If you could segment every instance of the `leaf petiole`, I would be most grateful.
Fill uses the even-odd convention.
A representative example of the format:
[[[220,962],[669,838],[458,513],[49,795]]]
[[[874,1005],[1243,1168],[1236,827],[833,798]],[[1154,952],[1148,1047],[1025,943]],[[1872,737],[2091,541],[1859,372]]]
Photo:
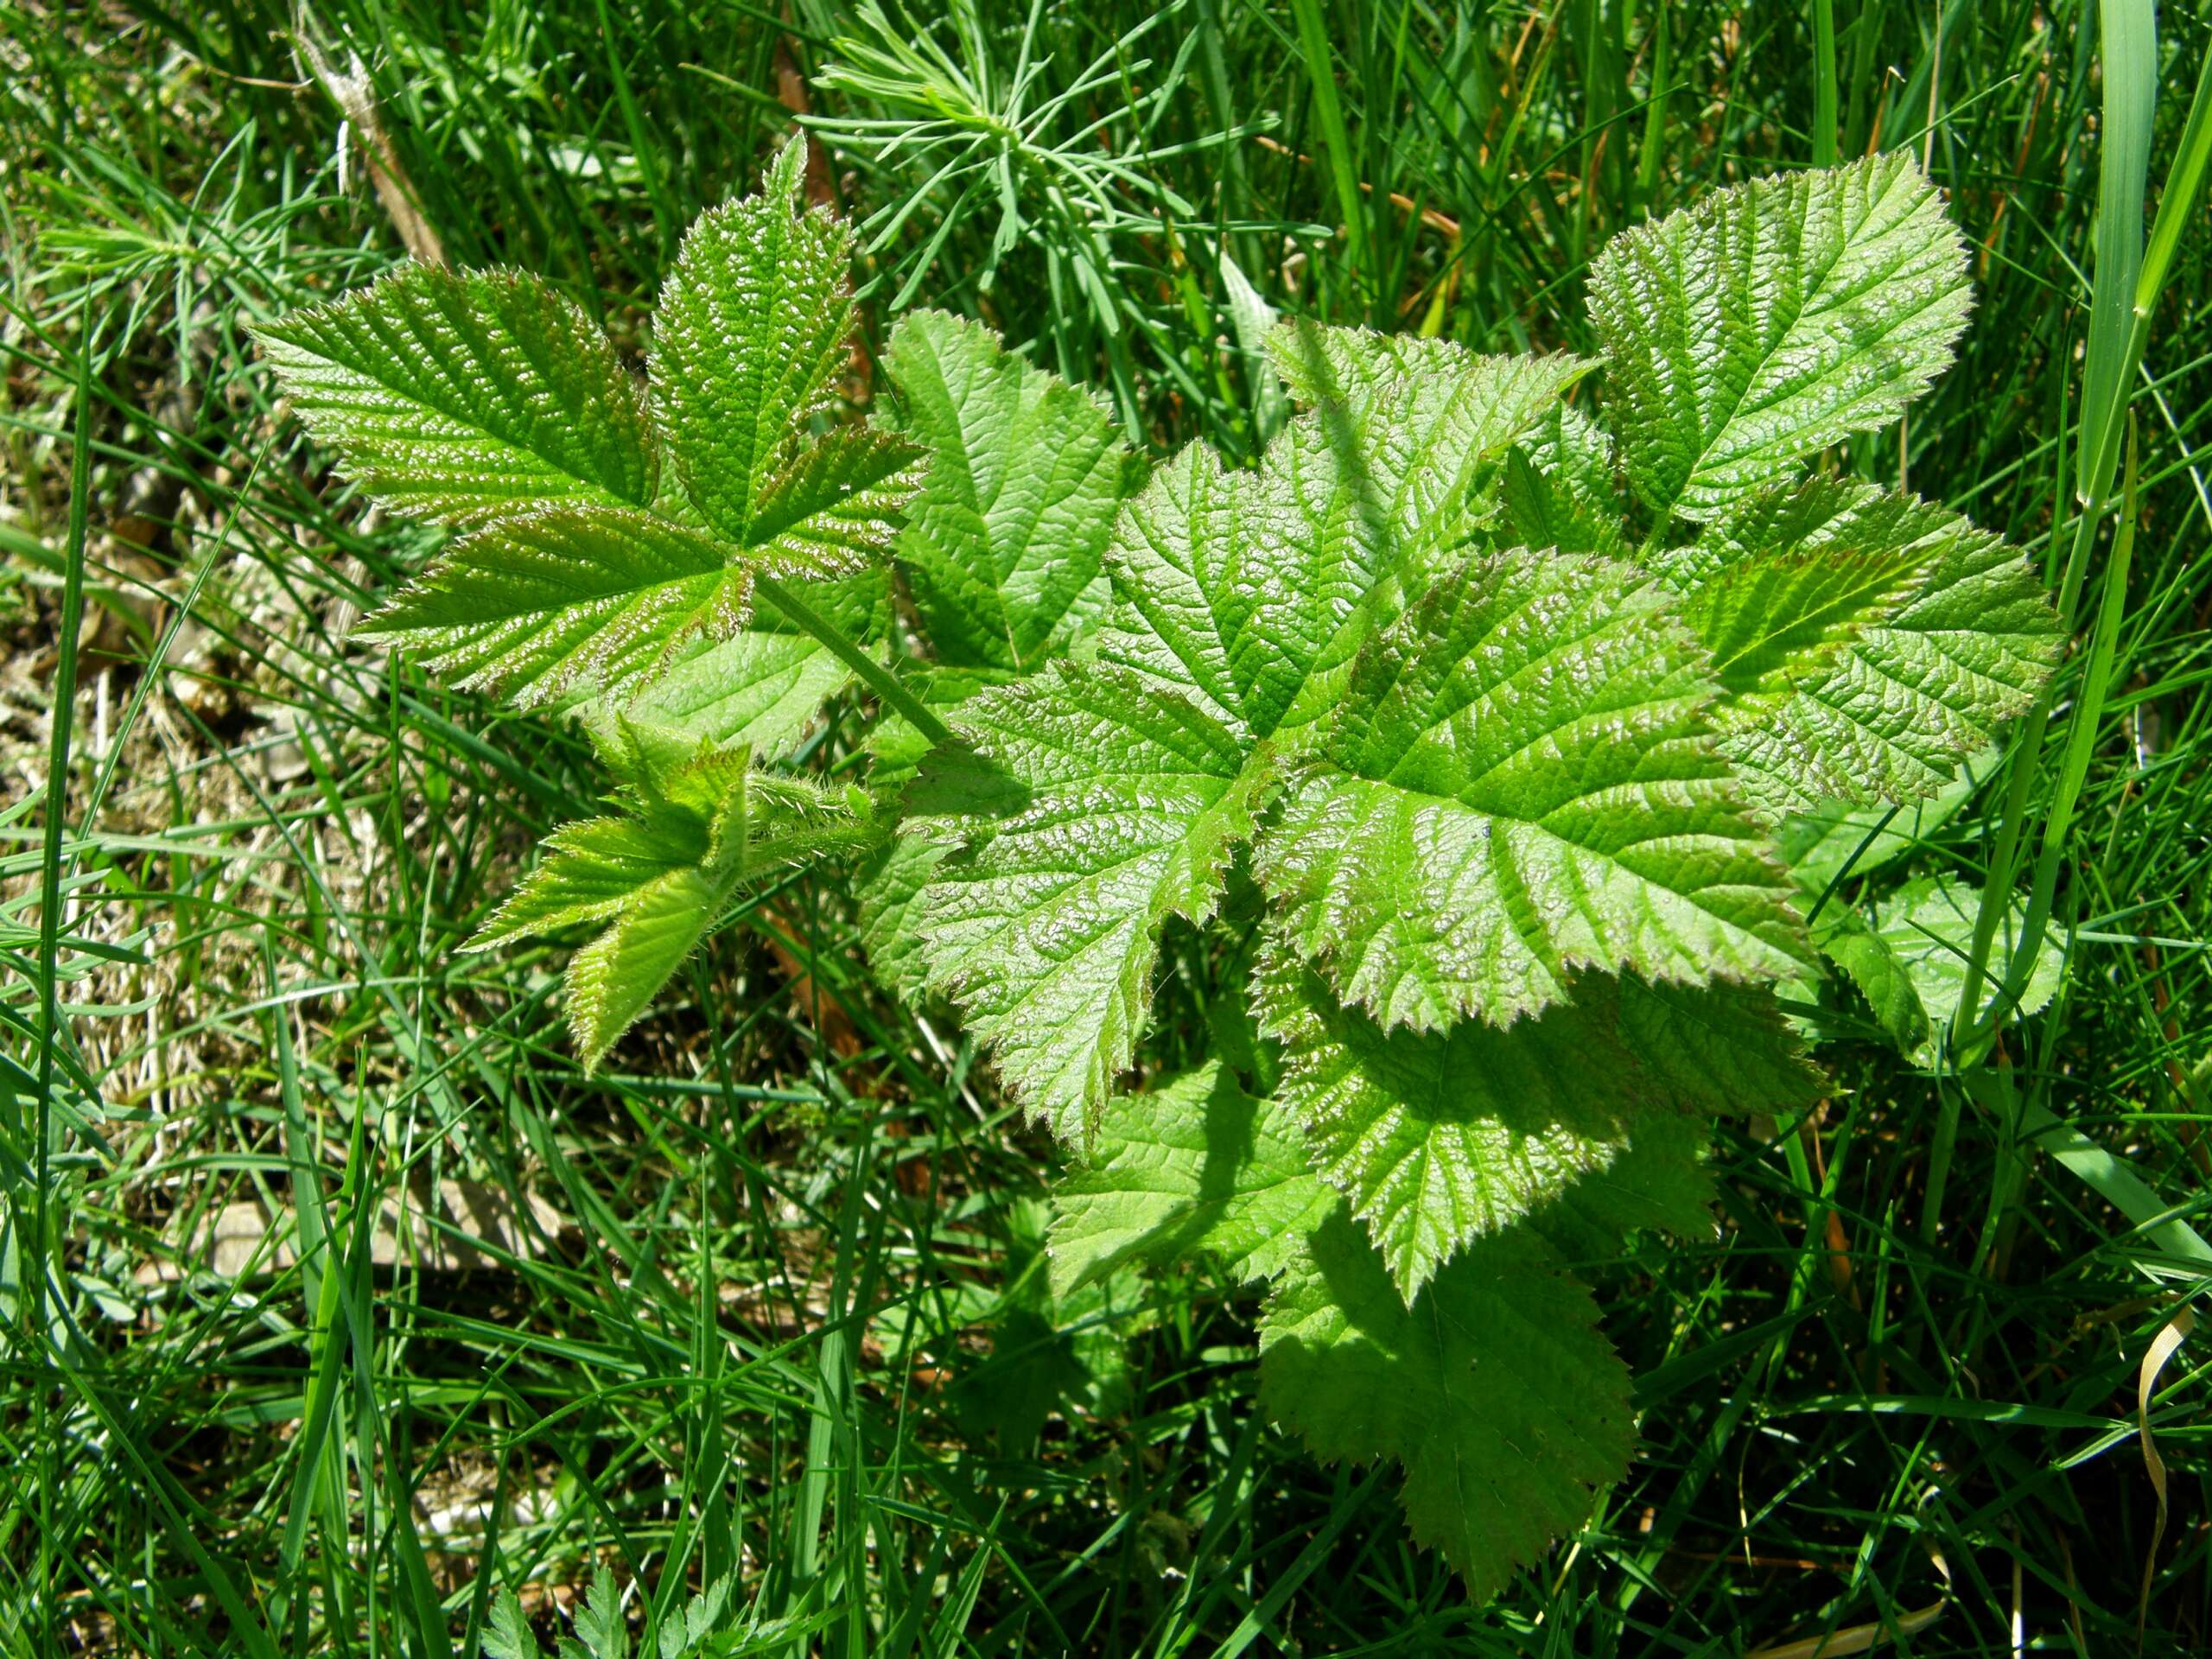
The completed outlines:
[[[755,594],[772,602],[796,626],[835,653],[885,702],[938,746],[955,741],[955,734],[947,723],[932,711],[885,665],[846,636],[836,625],[804,602],[791,588],[763,573],[754,575],[753,585]]]

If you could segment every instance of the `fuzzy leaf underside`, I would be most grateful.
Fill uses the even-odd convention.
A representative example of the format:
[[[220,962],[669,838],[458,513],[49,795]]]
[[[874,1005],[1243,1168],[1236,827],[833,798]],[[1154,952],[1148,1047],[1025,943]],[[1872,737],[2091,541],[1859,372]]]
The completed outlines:
[[[1363,651],[1323,757],[1301,769],[1255,853],[1255,871],[1275,902],[1275,925],[1343,995],[1389,1025],[1437,1029],[1470,1014],[1502,1025],[1561,999],[1579,969],[1632,970],[1656,982],[1780,979],[1798,969],[1808,953],[1786,902],[1789,888],[1714,746],[1704,710],[1713,695],[1694,642],[1662,610],[1659,594],[1629,568],[1595,557],[1511,552],[1475,558]]]
[[[1722,747],[1758,806],[1773,818],[1830,804],[1902,803],[1933,795],[1952,781],[1959,760],[1990,744],[2002,722],[2026,710],[2050,671],[2063,641],[2056,616],[2038,580],[2018,550],[1945,509],[1906,493],[1818,479],[1794,489],[1758,493],[1659,567],[1693,611],[1747,566],[1902,573],[1852,628],[1773,689],[1719,715]]]
[[[1609,405],[1631,485],[1662,530],[1673,515],[1708,520],[1749,491],[1782,478],[1800,456],[1896,418],[1948,364],[1971,306],[1966,250],[1935,188],[1901,151],[1825,172],[1764,178],[1713,194],[1690,208],[1612,238],[1590,270],[1590,309],[1608,358]]]
[[[1628,1371],[1599,1330],[1596,1304],[1540,1237],[1523,1227],[1480,1241],[1442,1269],[1409,1309],[1349,1215],[1340,1212],[1309,1237],[1308,1256],[1279,1279],[1261,1320],[1261,1399],[1272,1417],[1302,1433],[1317,1456],[1327,1461],[1389,1457],[1405,1468],[1403,1498],[1414,1538],[1444,1554],[1478,1601],[1503,1588],[1515,1564],[1529,1562],[1554,1537],[1584,1522],[1593,1491],[1624,1473],[1634,1443]]]
[[[1296,416],[1269,447],[1255,472],[1230,471],[1208,448],[1193,444],[1157,471],[1149,486],[1128,504],[1108,556],[1116,601],[1098,647],[1101,658],[1200,697],[1222,722],[1255,738],[1309,725],[1327,713],[1359,642],[1377,622],[1387,620],[1492,513],[1486,486],[1499,454],[1589,365],[1573,359],[1478,359],[1454,346],[1456,369],[1441,381],[1385,380]]]
[[[410,264],[343,301],[296,311],[255,331],[295,408],[312,434],[337,451],[344,472],[387,505],[433,521],[467,527],[520,508],[560,503],[642,506],[652,500],[658,471],[655,442],[639,387],[582,309],[537,277],[517,271],[459,272]]]
[[[811,636],[798,631],[771,601],[755,596],[747,626],[724,639],[700,636],[677,650],[641,690],[622,696],[597,696],[576,710],[589,724],[620,715],[725,747],[744,746],[763,757],[785,754],[813,722],[823,702],[851,682],[851,671],[836,654]],[[889,575],[880,568],[839,577],[795,581],[794,587],[808,605],[857,644],[881,639],[889,629],[891,609]]]
[[[1198,923],[1213,912],[1230,849],[1249,836],[1274,774],[1269,752],[1249,749],[1202,707],[1122,671],[1063,662],[1036,679],[988,690],[961,707],[955,725],[973,741],[975,755],[943,754],[910,795],[910,811],[986,817],[960,855],[944,862],[917,902],[933,984],[954,998],[971,1030],[990,1044],[1001,1075],[1015,1100],[1071,1142],[1085,1139],[1131,1060],[1148,1010],[1160,931],[1172,915]]]
[[[1109,599],[1102,558],[1135,462],[1104,413],[1085,393],[1006,353],[989,329],[937,312],[920,312],[903,318],[891,340],[885,364],[905,399],[904,432],[929,451],[927,467],[896,549],[935,658],[942,664],[1030,672],[1096,627]]]
[[[1056,1186],[1051,1251],[1053,1288],[1063,1294],[1134,1262],[1165,1267],[1202,1253],[1217,1258],[1231,1280],[1271,1279],[1300,1255],[1303,1238],[1338,1208],[1339,1198],[1309,1170],[1300,1128],[1280,1101],[1254,1101],[1217,1061],[1194,1071],[1113,1099],[1105,1110],[1091,1162],[1064,1177]]]

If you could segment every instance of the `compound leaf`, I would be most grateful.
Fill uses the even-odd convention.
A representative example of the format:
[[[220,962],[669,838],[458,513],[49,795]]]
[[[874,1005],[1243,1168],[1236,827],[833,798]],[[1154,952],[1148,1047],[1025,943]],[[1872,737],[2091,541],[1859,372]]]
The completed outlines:
[[[423,579],[374,618],[368,633],[411,643],[465,684],[507,688],[524,707],[544,703],[589,678],[607,696],[624,699],[696,641],[728,639],[747,620],[754,575],[820,580],[862,569],[889,547],[916,477],[916,448],[894,433],[850,427],[812,437],[805,424],[824,408],[851,315],[844,275],[852,235],[830,215],[798,208],[803,139],[772,162],[761,194],[705,214],[689,235],[664,297],[654,366],[658,407],[673,422],[668,442],[687,498],[663,512],[599,500],[505,513],[454,545]],[[631,497],[652,499],[650,477]]]
[[[1765,662],[1772,676],[1716,714],[1723,747],[1757,804],[1770,817],[1815,810],[1829,801],[1857,804],[1910,801],[1936,793],[1952,781],[1960,760],[1989,745],[2002,722],[2024,711],[2048,676],[2062,642],[2057,618],[2033,571],[2015,549],[1947,510],[1908,493],[1834,480],[1758,494],[1659,566],[1663,578],[1684,594],[1687,611],[1707,626],[1732,601],[1714,598],[1771,571],[1801,572],[1801,594],[1861,588],[1865,601],[1814,650]]]
[[[809,782],[754,772],[747,749],[704,747],[696,738],[615,716],[594,724],[600,754],[623,785],[617,798],[625,812],[565,824],[546,839],[543,857],[466,947],[482,950],[521,937],[598,924],[602,931],[572,957],[566,980],[566,1012],[585,1069],[593,1070],[725,912],[747,880],[821,854],[865,847],[873,833],[836,798]]]
[[[1135,462],[1104,412],[1084,393],[1007,353],[988,328],[927,310],[902,318],[891,340],[885,364],[906,401],[902,430],[927,447],[930,461],[896,548],[935,658],[946,665],[1029,672],[1095,627],[1109,600],[1102,559]]]
[[[1338,1209],[1338,1197],[1309,1170],[1300,1128],[1283,1103],[1252,1099],[1226,1067],[1211,1061],[1196,1071],[1115,1098],[1106,1108],[1090,1162],[1058,1182],[1051,1241],[1052,1285],[1062,1294],[1136,1262],[1163,1267],[1202,1252],[1217,1259],[1231,1279],[1270,1279],[1297,1258],[1303,1237]]]
[[[1591,267],[1590,311],[1609,359],[1610,406],[1631,485],[1662,531],[1674,515],[1707,520],[1747,492],[1783,477],[1797,458],[1896,418],[1947,365],[1972,304],[1965,245],[1943,213],[1940,195],[1908,156],[1898,151],[1827,171],[1764,178],[1716,193],[1694,207],[1612,238]]]
[[[1119,670],[1063,662],[1036,679],[989,690],[962,706],[954,719],[974,752],[943,754],[909,794],[909,811],[982,818],[961,854],[943,862],[917,902],[933,982],[958,1003],[971,1030],[991,1044],[1001,1077],[1018,1102],[1068,1141],[1086,1138],[1134,1052],[1149,1005],[1160,931],[1171,915],[1198,923],[1213,913],[1230,849],[1249,836],[1274,772],[1271,752],[1243,744],[1204,707]]]
[[[1629,1372],[1601,1333],[1594,1300],[1529,1227],[1482,1239],[1443,1268],[1408,1308],[1376,1254],[1342,1211],[1308,1237],[1308,1259],[1284,1274],[1268,1299],[1261,1325],[1261,1396],[1271,1416],[1301,1433],[1323,1460],[1392,1458],[1406,1470],[1403,1498],[1414,1538],[1443,1552],[1479,1600],[1503,1587],[1513,1565],[1531,1560],[1552,1538],[1583,1522],[1594,1490],[1620,1478],[1634,1446]]]
[[[343,470],[380,501],[418,517],[455,525],[474,525],[513,511],[564,503],[644,506],[653,499],[658,474],[656,446],[638,385],[583,311],[537,277],[517,271],[460,272],[410,264],[341,302],[300,309],[255,330],[292,404],[312,434],[337,450]]]
[[[1276,903],[1282,935],[1321,967],[1334,988],[1389,1026],[1440,1028],[1469,1014],[1503,1025],[1563,998],[1577,969],[1633,970],[1650,980],[1690,983],[1788,977],[1808,953],[1787,902],[1789,886],[1714,745],[1705,710],[1713,695],[1694,644],[1662,608],[1661,596],[1628,567],[1591,556],[1538,556],[1518,550],[1475,557],[1363,651],[1323,756],[1301,770],[1255,855],[1255,871]]]

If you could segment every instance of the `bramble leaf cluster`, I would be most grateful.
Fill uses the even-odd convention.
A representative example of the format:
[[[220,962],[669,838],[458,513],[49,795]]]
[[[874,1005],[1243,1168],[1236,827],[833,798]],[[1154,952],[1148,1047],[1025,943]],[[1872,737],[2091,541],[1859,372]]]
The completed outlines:
[[[2056,614],[2018,553],[1940,504],[1840,474],[1831,446],[1892,421],[1942,372],[1970,307],[1964,251],[1935,190],[1904,156],[1736,186],[1610,244],[1588,280],[1599,358],[1479,356],[1455,344],[1290,322],[1267,347],[1294,414],[1249,468],[1195,444],[1147,470],[1100,404],[958,319],[922,311],[892,330],[872,419],[844,419],[851,232],[803,203],[797,142],[753,198],[709,213],[687,238],[663,296],[642,385],[575,308],[532,277],[412,270],[265,334],[300,413],[365,493],[455,530],[454,543],[371,626],[456,680],[580,714],[616,785],[614,814],[565,827],[475,943],[594,928],[572,960],[568,1001],[579,1052],[594,1065],[708,931],[754,903],[765,879],[836,860],[854,872],[861,934],[887,993],[947,1001],[988,1052],[1001,1087],[1067,1154],[1039,1277],[1005,1308],[1049,1333],[1076,1297],[1122,1310],[1128,1270],[1200,1264],[1260,1294],[1261,1397],[1322,1457],[1397,1460],[1412,1527],[1484,1593],[1585,1516],[1633,1451],[1630,1384],[1583,1274],[1636,1230],[1707,1231],[1703,1144],[1716,1114],[1792,1114],[1822,1091],[1800,1044],[1814,1003],[1849,994],[1908,1052],[1926,1052],[1961,994],[1955,964],[1979,897],[1939,880],[1838,895],[1895,810],[1952,798],[1960,768],[2036,696],[2061,645]],[[1208,1063],[1163,1076],[1149,1044],[1157,985],[1173,970],[1220,1013]],[[852,685],[876,709],[827,747],[868,767],[866,786],[834,791],[788,756],[828,701]],[[2020,1011],[2049,995],[2057,964],[2037,964]],[[1041,1402],[995,1426],[1033,1434]]]

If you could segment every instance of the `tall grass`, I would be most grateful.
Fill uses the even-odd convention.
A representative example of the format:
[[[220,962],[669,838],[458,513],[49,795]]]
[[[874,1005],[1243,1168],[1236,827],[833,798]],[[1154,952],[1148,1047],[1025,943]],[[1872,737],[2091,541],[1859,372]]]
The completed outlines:
[[[473,1656],[497,1589],[515,1586],[549,1637],[583,1582],[606,1573],[652,1642],[701,1586],[731,1581],[733,1650],[802,1654],[1713,1653],[1835,1637],[1828,1651],[2009,1652],[2202,1651],[2212,1635],[2206,1366],[2195,1337],[2145,1382],[2141,1362],[2204,1276],[2212,639],[2212,285],[2203,232],[2202,19],[2127,3],[1393,4],[744,5],[217,2],[2,10],[0,623],[0,1651]],[[428,233],[455,264],[522,263],[561,283],[629,346],[683,226],[749,177],[793,119],[811,124],[836,159],[817,183],[865,226],[868,327],[910,302],[980,315],[1038,359],[1101,388],[1156,453],[1198,436],[1249,454],[1281,416],[1249,345],[1268,308],[1451,336],[1482,350],[1587,346],[1581,273],[1606,236],[1733,179],[1898,144],[1923,150],[1973,247],[1980,306],[1957,366],[1904,425],[1853,457],[2008,534],[2081,613],[2086,642],[1965,809],[1913,835],[1910,859],[2022,892],[2069,955],[2068,987],[2035,1020],[2007,1023],[1999,962],[1933,1070],[1847,1046],[1835,1095],[1803,1123],[1740,1123],[1723,1136],[1723,1225],[1704,1245],[1636,1244],[1609,1276],[1608,1323],[1638,1371],[1644,1456],[1579,1535],[1487,1610],[1407,1539],[1385,1479],[1311,1462],[1255,1410],[1249,1310],[1203,1275],[1139,1287],[1135,1308],[1056,1308],[1033,1272],[1041,1141],[1019,1126],[942,1010],[903,1010],[870,987],[844,894],[810,885],[773,894],[596,1077],[578,1074],[550,1001],[558,957],[458,954],[539,832],[588,809],[600,780],[571,732],[442,690],[346,640],[346,625],[430,547],[361,508],[276,406],[246,325],[368,278]],[[1170,976],[1160,1001],[1187,1044],[1205,1042],[1202,986]],[[849,734],[833,715],[814,752],[835,765]]]

